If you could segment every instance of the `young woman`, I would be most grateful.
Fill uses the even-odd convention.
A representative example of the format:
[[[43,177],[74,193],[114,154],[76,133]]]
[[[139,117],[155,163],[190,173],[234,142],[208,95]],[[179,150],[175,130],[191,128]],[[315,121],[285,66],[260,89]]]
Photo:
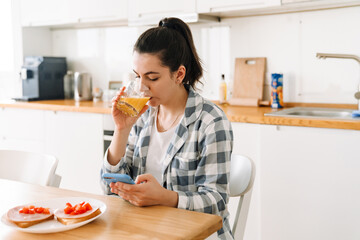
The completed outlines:
[[[223,219],[223,228],[217,232],[220,239],[232,239],[228,218],[229,214],[227,210],[228,197],[227,192],[233,137],[231,125],[222,110],[211,102],[201,97],[194,89],[202,74],[202,68],[193,41],[190,29],[184,22],[176,18],[166,18],[160,21],[159,26],[145,31],[139,38],[134,46],[133,65],[135,74],[142,85],[148,89],[146,93],[150,100],[137,117],[129,117],[120,112],[116,107],[116,103],[123,93],[122,91],[113,99],[112,114],[116,126],[113,139],[105,155],[102,172],[114,172],[125,173],[134,178],[137,184],[131,185],[119,182],[107,185],[105,181],[102,182],[105,193],[118,195],[124,199],[137,206],[161,205],[220,215]]]

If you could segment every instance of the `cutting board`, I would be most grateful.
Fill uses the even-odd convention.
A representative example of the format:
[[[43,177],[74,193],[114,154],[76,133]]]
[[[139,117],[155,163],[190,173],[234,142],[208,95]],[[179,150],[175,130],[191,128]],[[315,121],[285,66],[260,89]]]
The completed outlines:
[[[263,96],[263,90],[265,75],[266,62],[266,58],[235,58],[235,68],[233,90],[232,98],[228,101],[230,105],[253,106],[259,106]]]

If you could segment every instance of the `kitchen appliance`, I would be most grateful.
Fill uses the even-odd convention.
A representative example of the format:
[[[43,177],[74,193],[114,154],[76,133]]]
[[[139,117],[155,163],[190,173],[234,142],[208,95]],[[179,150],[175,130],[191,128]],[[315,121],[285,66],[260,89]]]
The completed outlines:
[[[75,72],[74,77],[74,82],[75,88],[74,97],[76,101],[83,101],[92,100],[92,78],[90,74],[85,72],[81,73],[79,72]]]
[[[64,95],[65,99],[74,99],[74,73],[71,71],[67,71],[67,73],[64,77]]]
[[[111,114],[104,114],[103,117],[103,152],[105,153],[108,148],[110,145],[111,141],[112,141],[115,128],[115,125]]]
[[[67,71],[66,58],[62,57],[55,57],[33,56],[28,56],[24,58],[24,63],[21,69],[20,75],[22,80],[22,88],[23,96],[19,98],[15,98],[15,100],[27,101],[36,100],[59,99],[63,99],[64,97],[63,78]]]

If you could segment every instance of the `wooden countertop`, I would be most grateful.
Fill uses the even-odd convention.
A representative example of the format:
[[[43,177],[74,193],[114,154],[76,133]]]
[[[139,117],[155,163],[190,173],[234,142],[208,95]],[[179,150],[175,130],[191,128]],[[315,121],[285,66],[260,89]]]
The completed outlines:
[[[237,122],[258,124],[281,125],[292,126],[311,127],[326,128],[345,129],[360,130],[360,120],[355,120],[323,119],[303,118],[276,117],[272,116],[264,116],[264,114],[273,111],[278,111],[269,107],[256,107],[234,106],[223,104],[224,105],[219,105],[224,111],[231,122]],[[111,103],[107,102],[99,102],[87,101],[77,102],[73,100],[45,100],[41,101],[26,102],[4,101],[0,101],[0,108],[21,108],[45,110],[58,111],[83,112],[90,113],[111,114],[111,109],[110,107]],[[347,104],[321,104],[299,103],[287,103],[286,107],[302,106],[313,107],[324,107],[343,108],[356,109],[357,105]]]
[[[111,114],[111,102],[105,102],[101,101],[97,102],[91,101],[82,101],[78,102],[74,100],[52,100],[32,101],[28,102],[14,101],[0,101],[0,107],[5,108],[15,108],[34,109],[43,110],[58,111],[81,112],[92,113],[107,114]]]
[[[220,216],[174,208],[161,206],[139,207],[132,205],[118,197],[90,194],[58,188],[35,185],[2,179],[0,179],[0,189],[2,193],[2,198],[0,208],[1,215],[5,214],[9,209],[19,205],[40,201],[44,201],[55,198],[80,197],[98,199],[107,205],[107,211],[97,219],[81,227],[62,232],[38,234],[25,233],[9,227],[4,224],[0,223],[0,239],[7,240],[15,240],[32,239],[36,240],[43,239],[75,240],[82,239],[204,239],[222,227],[222,220]]]
[[[280,117],[270,116],[264,116],[264,114],[274,111],[278,111],[277,109],[273,109],[269,107],[244,107],[224,105],[219,105],[224,111],[231,122],[253,123],[256,124],[280,125],[291,126],[312,127],[323,128],[348,129],[355,130],[360,130],[360,121],[358,120],[325,119],[303,118]],[[287,108],[298,106],[309,107],[320,107],[339,108],[343,108],[356,109],[356,105],[349,105],[327,104],[311,104],[291,103],[286,105],[286,109]]]

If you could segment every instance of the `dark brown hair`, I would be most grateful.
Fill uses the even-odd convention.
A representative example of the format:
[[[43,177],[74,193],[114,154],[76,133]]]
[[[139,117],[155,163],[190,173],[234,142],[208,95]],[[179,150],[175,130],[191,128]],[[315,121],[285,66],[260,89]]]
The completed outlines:
[[[186,73],[183,84],[195,87],[195,84],[200,81],[203,71],[200,60],[195,48],[191,32],[189,26],[181,20],[177,18],[165,18],[160,21],[158,26],[150,29],[141,34],[134,46],[134,51],[141,53],[146,53],[158,55],[163,65],[169,67],[171,72],[177,71],[180,65],[184,65],[186,69]]]

